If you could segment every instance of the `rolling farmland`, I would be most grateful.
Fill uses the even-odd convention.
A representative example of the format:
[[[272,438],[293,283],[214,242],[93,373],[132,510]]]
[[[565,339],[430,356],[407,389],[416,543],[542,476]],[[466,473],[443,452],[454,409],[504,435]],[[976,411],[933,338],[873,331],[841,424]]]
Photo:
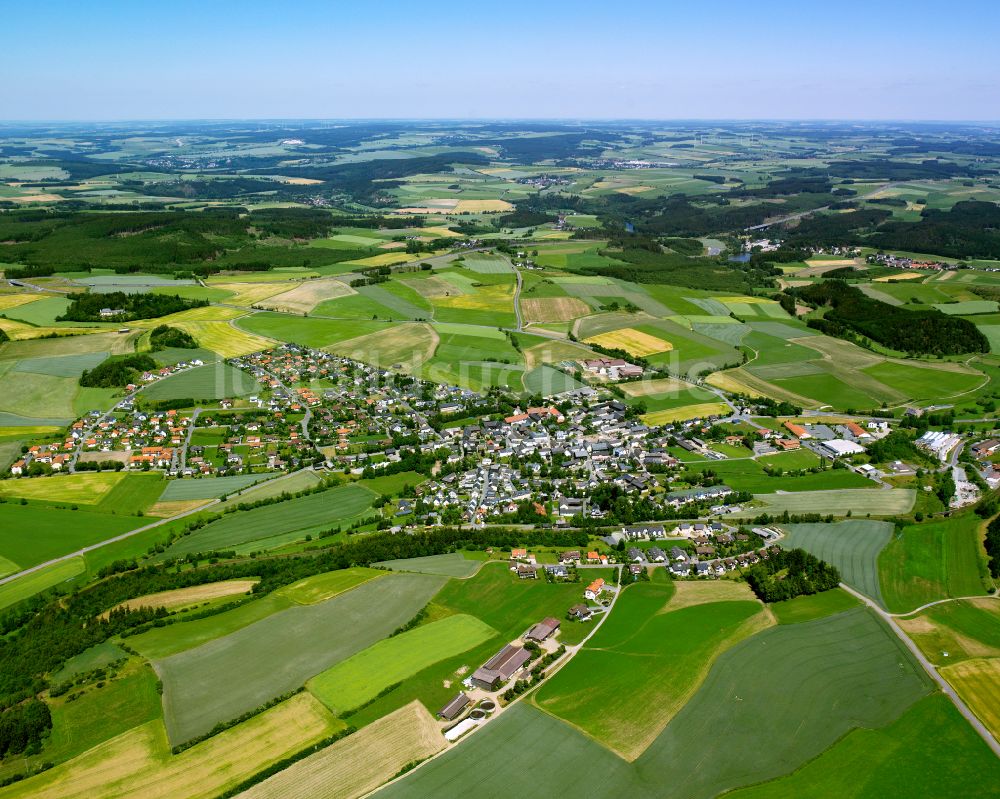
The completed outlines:
[[[359,485],[344,485],[320,492],[258,508],[236,515],[228,515],[180,539],[171,546],[167,554],[171,557],[194,552],[239,549],[251,545],[256,548],[265,548],[284,541],[289,534],[316,530],[349,522],[366,514],[375,497],[374,493]]]
[[[208,731],[217,723],[226,721],[300,686],[309,678],[370,645],[409,620],[439,589],[443,580],[429,575],[397,575],[367,582],[332,599],[314,605],[298,606],[275,614],[224,637],[155,663],[162,681],[165,724],[172,744],[181,743]],[[241,679],[235,684],[231,676],[238,671]]]
[[[702,679],[716,657],[735,642],[771,624],[757,601],[719,602],[695,605],[672,611],[664,604],[669,594],[665,586],[640,584],[625,591],[612,618],[574,659],[537,694],[536,702],[542,709],[573,724],[631,761],[639,756],[680,709]]]
[[[308,682],[307,688],[333,711],[339,713],[356,708],[378,695],[380,691],[436,663],[473,648],[496,636],[496,631],[473,616],[454,615],[381,641],[319,674]]]

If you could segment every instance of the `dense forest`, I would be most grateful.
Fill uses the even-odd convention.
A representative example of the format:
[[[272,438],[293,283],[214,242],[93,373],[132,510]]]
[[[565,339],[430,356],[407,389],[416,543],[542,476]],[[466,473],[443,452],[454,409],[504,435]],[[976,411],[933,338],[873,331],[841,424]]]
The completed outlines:
[[[607,276],[638,283],[667,284],[702,289],[752,293],[754,288],[775,286],[773,275],[779,274],[779,270],[769,264],[760,262],[732,263],[716,259],[696,258],[665,251],[654,241],[641,237],[619,239],[613,242],[621,247],[602,250],[601,254],[613,259],[611,263],[582,268],[583,272]]]
[[[5,242],[4,260],[25,266],[5,269],[6,276],[17,279],[43,276],[66,271],[88,271],[93,268],[109,268],[121,273],[174,273],[181,271],[205,275],[228,269],[262,270],[291,266],[319,266],[371,255],[373,249],[339,250],[295,246],[291,243],[330,234],[339,220],[324,210],[305,208],[258,209],[250,213],[244,208],[211,209],[197,212],[175,211],[138,211],[130,208],[128,213],[99,212],[83,214],[70,211],[0,211],[0,242]]]
[[[175,295],[144,293],[128,294],[121,291],[95,294],[77,293],[68,295],[71,303],[64,313],[57,317],[57,321],[91,322],[96,321],[127,321],[160,317],[197,307],[207,306],[208,302],[204,300],[191,300]],[[102,314],[101,310],[111,310],[113,314]]]
[[[944,355],[977,352],[989,352],[989,343],[982,333],[972,322],[934,310],[909,310],[872,299],[855,287],[838,280],[828,280],[824,282],[789,290],[793,296],[814,307],[830,307],[823,318],[809,319],[807,325],[830,335],[850,338],[852,332],[868,339],[898,351],[917,354]]]
[[[127,356],[112,356],[92,369],[83,371],[79,379],[79,385],[85,387],[120,388],[134,382],[140,373],[153,370],[157,367],[156,362],[147,354],[136,354]]]
[[[768,557],[749,569],[745,576],[752,590],[763,602],[775,602],[791,599],[797,596],[816,593],[836,588],[841,578],[839,571],[833,566],[800,549],[785,550],[772,548]]]
[[[194,349],[198,347],[197,341],[186,331],[166,325],[159,325],[150,332],[150,343],[152,350],[156,351],[168,348],[185,349]]]

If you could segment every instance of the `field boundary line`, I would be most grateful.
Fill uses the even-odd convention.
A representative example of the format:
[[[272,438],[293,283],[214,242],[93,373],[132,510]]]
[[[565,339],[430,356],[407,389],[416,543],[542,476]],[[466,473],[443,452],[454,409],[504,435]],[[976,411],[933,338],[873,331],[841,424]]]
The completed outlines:
[[[873,610],[880,618],[884,620],[939,688],[951,701],[960,714],[964,717],[995,754],[1000,758],[1000,743],[993,736],[979,718],[966,704],[955,690],[930,662],[919,648],[898,624],[893,614],[889,614],[868,597],[845,583],[841,582],[840,587],[862,601],[864,605]]]
[[[63,555],[14,573],[0,579],[0,586],[4,585],[53,565],[88,553],[110,544],[124,540],[149,530],[203,511],[223,502],[217,497],[206,501],[203,505],[134,529]],[[257,483],[247,487],[238,492],[228,495],[228,498],[242,495],[243,492],[261,484]],[[289,472],[285,477],[299,472]],[[281,476],[273,480],[281,480]]]

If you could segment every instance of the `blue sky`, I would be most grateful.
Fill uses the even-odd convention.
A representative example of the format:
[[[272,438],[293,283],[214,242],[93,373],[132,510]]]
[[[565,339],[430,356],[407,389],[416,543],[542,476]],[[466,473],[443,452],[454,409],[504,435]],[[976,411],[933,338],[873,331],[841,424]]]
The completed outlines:
[[[175,0],[0,1],[3,41],[0,47],[0,119],[389,118],[784,118],[1000,120],[1000,2],[972,0],[951,4],[921,0],[842,0],[826,3],[755,0],[593,2],[400,0],[264,2],[256,0]]]

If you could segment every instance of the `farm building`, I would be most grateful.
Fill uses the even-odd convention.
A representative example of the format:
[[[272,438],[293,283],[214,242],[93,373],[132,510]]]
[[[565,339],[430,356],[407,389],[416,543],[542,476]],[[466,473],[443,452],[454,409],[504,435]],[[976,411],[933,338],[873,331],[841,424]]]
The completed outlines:
[[[833,457],[839,457],[863,453],[866,450],[862,446],[854,442],[841,439],[834,439],[836,440],[824,441],[820,446],[824,453],[828,454]]]
[[[463,692],[461,692],[446,705],[442,709],[438,711],[437,716],[446,721],[451,721],[458,717],[471,702],[470,698]]]
[[[543,642],[556,633],[560,626],[560,620],[551,617],[547,617],[540,622],[534,625],[525,635],[525,639],[539,643]]]
[[[790,422],[785,422],[784,427],[795,436],[800,439],[808,439],[813,437],[804,426]]]
[[[486,690],[494,690],[502,684],[508,681],[531,657],[530,652],[523,648],[511,645],[507,645],[498,653],[491,658],[482,666],[474,672],[471,678],[472,683]]]

